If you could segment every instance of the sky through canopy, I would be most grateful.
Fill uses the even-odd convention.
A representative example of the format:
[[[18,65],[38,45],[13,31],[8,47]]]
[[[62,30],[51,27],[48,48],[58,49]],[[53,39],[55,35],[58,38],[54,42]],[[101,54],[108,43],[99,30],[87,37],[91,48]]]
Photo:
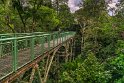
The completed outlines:
[[[108,14],[111,16],[115,15],[115,11],[117,10],[117,6],[115,6],[119,3],[118,0],[105,0],[106,3],[108,3],[107,10],[108,10]],[[82,0],[68,0],[68,6],[70,7],[70,11],[73,13],[81,8],[78,6],[83,3]]]

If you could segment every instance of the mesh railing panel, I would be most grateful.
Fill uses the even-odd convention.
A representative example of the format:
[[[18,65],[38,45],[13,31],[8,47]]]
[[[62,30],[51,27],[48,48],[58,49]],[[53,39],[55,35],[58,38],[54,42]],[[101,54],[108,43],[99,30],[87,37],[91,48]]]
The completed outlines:
[[[26,33],[20,34],[22,33],[18,34],[9,34],[5,35],[5,34],[0,35],[0,78],[12,72],[14,72],[19,68],[26,64],[27,62],[31,61],[37,57],[43,54],[43,53],[48,51],[58,45],[65,41],[71,37],[75,35],[75,33],[73,32],[64,32],[60,33],[60,32],[51,33],[47,33],[43,32],[43,33],[38,32],[36,33]]]

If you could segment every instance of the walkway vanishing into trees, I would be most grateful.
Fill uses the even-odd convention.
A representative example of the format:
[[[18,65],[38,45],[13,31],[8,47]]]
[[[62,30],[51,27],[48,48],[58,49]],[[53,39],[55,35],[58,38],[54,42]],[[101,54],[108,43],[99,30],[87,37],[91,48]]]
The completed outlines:
[[[39,81],[39,83],[46,83],[47,81],[47,80],[51,65],[52,65],[53,61],[60,61],[55,57],[64,57],[64,60],[67,61],[72,59],[73,55],[74,40],[75,32],[55,32],[51,33],[43,32],[36,32],[34,33],[24,33],[6,34],[0,34],[0,73],[0,83],[10,83],[18,80],[23,82],[24,81],[25,73],[30,70],[30,72],[29,76],[26,76],[30,79],[26,81],[30,83],[32,83],[33,82],[34,74],[37,70]],[[62,52],[61,50],[61,54],[57,55],[57,52],[60,52],[61,47],[65,49]],[[40,66],[43,70],[42,73],[39,69]],[[41,65],[39,66],[39,63],[42,63],[42,66]]]

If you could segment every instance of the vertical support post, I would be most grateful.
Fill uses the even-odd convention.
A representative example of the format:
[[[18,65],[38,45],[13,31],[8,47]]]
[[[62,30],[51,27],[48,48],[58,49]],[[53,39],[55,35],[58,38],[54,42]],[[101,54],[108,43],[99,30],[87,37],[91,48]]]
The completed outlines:
[[[67,34],[67,40],[69,37],[69,31]]]
[[[74,60],[75,54],[75,40],[73,40],[73,49],[72,53],[73,51],[73,55],[72,58],[73,56],[72,60]]]
[[[34,78],[35,72],[36,71],[34,66],[32,69],[31,75],[29,81],[29,83],[32,83]]]
[[[65,33],[63,33],[63,41],[65,41]]]
[[[63,35],[62,39],[63,37],[63,42],[64,40],[64,31],[62,35]]]
[[[55,34],[53,34],[53,48],[55,45]]]
[[[65,42],[67,39],[67,33],[65,33]]]
[[[46,72],[45,71],[44,82],[42,83],[46,83],[48,76],[49,71],[53,61],[55,54],[54,52],[53,54],[50,58],[48,66]]]
[[[58,34],[59,43],[61,43],[61,33]]]
[[[2,57],[3,53],[3,48],[2,50],[3,45],[2,47],[2,41],[0,44],[0,59]]]
[[[44,48],[45,50],[44,46],[45,38],[43,36],[40,38],[41,42],[41,54],[45,53],[44,52]]]
[[[62,43],[64,40],[64,33],[62,33]]]
[[[66,33],[64,33],[64,41],[66,41]]]
[[[62,34],[60,33],[59,35],[60,43],[62,43]]]
[[[63,41],[63,33],[61,33],[61,44]]]
[[[50,50],[50,46],[51,36],[50,33],[47,38],[48,38],[48,50]]]
[[[68,51],[69,49],[68,42],[66,42],[66,45],[65,54],[66,52],[65,57],[65,62],[69,61],[68,60]]]
[[[70,50],[70,62],[72,60],[73,56],[73,41],[72,39],[70,43],[72,44],[69,44]]]
[[[13,56],[12,55],[13,60],[12,58],[13,67],[13,71],[15,72],[17,68],[18,63],[17,62],[17,53],[18,55],[17,51],[18,51],[17,45],[17,41],[16,37],[13,41],[13,47],[12,45],[13,50],[12,48],[13,52],[12,50],[13,54],[12,52]]]
[[[57,38],[57,46],[59,43],[59,33],[56,34]]]
[[[1,41],[0,43],[0,57],[2,57],[3,53],[3,46]],[[2,35],[1,38],[2,40]]]
[[[30,52],[31,54],[31,60],[33,60],[35,58],[34,49],[35,38],[33,36],[30,41],[31,46],[30,44],[31,48]]]
[[[66,41],[68,38],[68,32],[66,32]]]
[[[40,70],[38,64],[36,64],[36,68],[38,75],[39,83],[43,83],[43,79],[42,81]]]
[[[38,36],[38,43],[36,44],[40,44],[40,38]]]
[[[62,35],[63,35],[62,39],[63,37],[63,42],[64,40],[64,31]]]
[[[28,43],[26,38],[25,41],[25,48],[28,47]]]

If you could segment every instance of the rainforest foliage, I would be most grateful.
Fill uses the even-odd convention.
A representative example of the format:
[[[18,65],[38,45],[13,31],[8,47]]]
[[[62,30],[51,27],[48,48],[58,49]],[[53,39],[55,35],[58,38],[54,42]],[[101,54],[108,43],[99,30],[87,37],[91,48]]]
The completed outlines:
[[[80,9],[74,13],[71,13],[67,4],[68,0],[52,0],[54,1],[48,0],[1,0],[0,3],[0,33],[14,33],[29,32],[50,31],[56,31],[60,30],[67,31],[69,30],[78,32],[77,33],[76,40],[75,59],[66,63],[60,63],[57,74],[58,77],[56,82],[54,79],[54,77],[49,79],[48,82],[53,83],[106,83],[124,83],[124,15],[123,0],[120,0],[121,3],[118,5],[118,9],[116,10],[116,14],[117,15],[113,16],[108,15],[107,5],[104,0],[83,0],[83,4],[80,4]],[[52,69],[51,70],[52,74],[57,72]],[[78,48],[78,54],[77,52],[76,48],[77,50]]]
[[[69,8],[66,4],[67,4],[67,1],[63,1],[63,0],[57,2],[57,1],[52,2],[51,0],[3,0],[1,1],[0,2],[0,31],[1,33],[14,32],[12,33],[19,32],[28,32],[45,31],[58,30],[58,27],[65,28],[63,27],[68,27],[73,24],[73,15],[70,13]],[[58,4],[61,3],[60,5]]]
[[[62,65],[61,70],[62,71],[60,74],[61,79],[58,81],[61,83],[106,83],[123,83],[124,81],[124,21],[123,8],[121,9],[116,10],[116,12],[117,12],[115,16],[112,16],[108,15],[106,3],[102,0],[98,1],[99,0],[84,0],[83,7],[74,14],[78,24],[80,25],[80,33],[82,38],[81,45],[81,54],[75,58],[75,60],[71,62],[66,63]],[[123,7],[123,0],[120,5],[119,3],[119,7]]]

